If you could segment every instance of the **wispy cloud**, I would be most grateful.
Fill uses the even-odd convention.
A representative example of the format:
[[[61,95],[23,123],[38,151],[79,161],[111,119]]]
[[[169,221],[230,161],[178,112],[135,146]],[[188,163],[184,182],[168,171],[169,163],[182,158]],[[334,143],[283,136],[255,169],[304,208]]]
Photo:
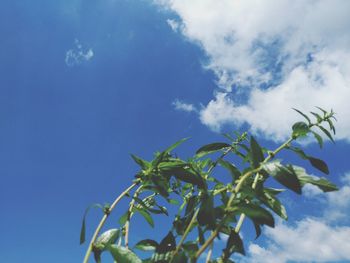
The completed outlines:
[[[197,111],[196,107],[192,104],[187,103],[179,100],[177,98],[172,104],[176,110],[188,112],[197,112]]]
[[[74,48],[67,50],[65,57],[65,62],[67,66],[73,66],[81,64],[83,62],[91,60],[93,58],[94,54],[93,50],[90,48],[86,48],[80,43],[78,39],[75,39],[74,46]]]
[[[289,134],[289,127],[299,117],[290,109],[293,107],[305,111],[315,110],[311,107],[316,105],[327,109],[334,108],[339,120],[337,124],[338,132],[336,138],[350,140],[350,118],[347,99],[350,95],[350,47],[349,18],[350,2],[345,0],[324,0],[310,1],[270,0],[264,1],[248,0],[244,1],[232,0],[195,0],[191,1],[177,0],[154,0],[160,5],[175,12],[180,18],[176,24],[170,23],[188,39],[199,45],[209,58],[204,66],[216,73],[218,86],[214,97],[201,111],[200,117],[203,123],[213,129],[220,130],[224,124],[241,125],[245,123],[249,124],[253,130],[276,140],[281,140]]]

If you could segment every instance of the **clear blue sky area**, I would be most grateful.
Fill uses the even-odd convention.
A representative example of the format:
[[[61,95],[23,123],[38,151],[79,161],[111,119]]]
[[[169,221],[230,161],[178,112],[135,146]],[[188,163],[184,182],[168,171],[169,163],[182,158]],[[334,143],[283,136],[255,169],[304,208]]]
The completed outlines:
[[[138,168],[128,154],[134,153],[147,159],[151,158],[153,153],[184,137],[192,137],[177,151],[186,157],[206,142],[221,140],[221,136],[204,126],[195,114],[175,110],[173,104],[175,99],[206,103],[211,99],[215,85],[215,77],[211,71],[203,69],[202,64],[207,58],[200,48],[171,30],[166,20],[175,16],[146,1],[34,1],[24,0],[20,1],[2,0],[0,6],[0,209],[0,261],[10,263],[28,262],[43,263],[73,263],[82,261],[86,246],[79,246],[79,232],[83,213],[88,204],[109,202],[129,184]],[[307,151],[328,161],[334,181],[340,186],[339,177],[349,170],[348,159],[350,147],[341,141],[334,145],[327,143],[321,152],[316,145],[308,146]],[[133,227],[138,236],[145,236],[149,233],[158,240],[168,232],[166,225],[154,230],[141,221]],[[306,202],[290,212],[291,220],[300,218],[299,211],[317,214],[317,205]],[[87,223],[89,237],[101,214],[97,210],[90,213]],[[72,64],[67,63],[67,54],[69,50],[80,57]],[[275,147],[274,143],[261,139],[264,146]],[[111,218],[111,226],[117,225],[118,215]],[[291,200],[302,200],[291,194]],[[88,57],[89,48],[94,56]],[[231,126],[226,131],[236,129]]]

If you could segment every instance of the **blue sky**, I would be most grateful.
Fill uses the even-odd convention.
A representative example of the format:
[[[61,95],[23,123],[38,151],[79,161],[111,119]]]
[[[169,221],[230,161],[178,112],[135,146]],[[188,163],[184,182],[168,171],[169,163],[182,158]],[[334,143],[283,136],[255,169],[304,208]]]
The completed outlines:
[[[341,188],[340,195],[321,196],[314,188],[307,189],[305,200],[289,194],[284,197],[290,217],[288,224],[279,223],[275,231],[267,230],[265,237],[253,245],[247,223],[247,262],[259,262],[253,258],[264,257],[266,261],[278,248],[280,262],[300,262],[289,250],[291,246],[280,233],[292,231],[295,243],[305,239],[305,228],[312,243],[321,240],[315,233],[322,233],[321,241],[333,233],[332,242],[324,242],[326,255],[304,255],[307,260],[344,262],[350,260],[349,241],[350,223],[346,216],[350,203],[350,169],[348,163],[350,134],[347,98],[350,88],[350,51],[346,44],[350,43],[350,36],[346,29],[350,22],[343,10],[349,5],[347,1],[338,1],[328,9],[329,1],[316,1],[310,5],[299,1],[287,9],[288,0],[278,4],[271,0],[264,8],[253,2],[227,1],[215,6],[212,1],[138,1],[126,0],[16,1],[3,0],[0,5],[0,141],[0,173],[2,181],[0,185],[1,225],[0,254],[3,262],[81,262],[86,247],[79,246],[79,232],[82,215],[88,204],[109,202],[126,187],[137,170],[128,153],[134,153],[147,159],[155,152],[184,137],[192,138],[177,151],[188,158],[198,147],[207,142],[221,140],[220,132],[250,128],[265,146],[274,147],[285,137],[292,122],[297,118],[290,107],[310,110],[315,105],[327,108],[334,108],[339,119],[336,145],[327,143],[321,152],[315,144],[309,144],[305,151],[328,161],[331,172],[331,178]],[[139,238],[151,233],[160,239],[167,231],[165,226],[155,231],[138,222],[133,228]],[[88,218],[89,234],[99,218],[99,211],[93,211]],[[292,19],[299,13],[304,23],[298,24]],[[110,226],[115,225],[118,214],[110,219]],[[247,18],[245,11],[255,15]],[[332,23],[318,23],[325,20]]]

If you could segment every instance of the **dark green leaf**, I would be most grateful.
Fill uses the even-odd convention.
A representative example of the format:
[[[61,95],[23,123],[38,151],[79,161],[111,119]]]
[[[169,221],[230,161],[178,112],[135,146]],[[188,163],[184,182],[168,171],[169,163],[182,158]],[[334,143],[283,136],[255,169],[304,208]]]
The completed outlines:
[[[317,127],[321,129],[332,142],[335,143],[333,138],[329,131],[323,127],[319,125]]]
[[[297,176],[296,175],[293,169],[293,167],[289,166],[285,166],[281,165],[278,161],[276,162],[271,162],[264,165],[264,170],[280,183],[290,189],[299,194],[301,194],[301,186]]]
[[[217,143],[214,143],[208,144],[200,148],[196,151],[196,157],[199,158],[200,158],[208,154],[216,152],[222,150],[226,148],[231,147],[231,145],[226,143],[222,143],[221,142]]]
[[[197,203],[197,196],[191,196],[188,200],[187,205],[185,211],[185,216],[189,214],[194,211],[195,207]]]
[[[172,232],[169,232],[162,240],[159,245],[156,249],[156,253],[160,254],[164,254],[168,252],[173,251],[176,249],[176,241],[174,235],[173,236]]]
[[[199,244],[203,245],[205,241],[204,232],[201,226],[198,225],[198,234]]]
[[[265,159],[264,158],[263,152],[260,146],[254,138],[252,135],[250,141],[251,155],[251,159],[253,167],[255,168],[259,167],[260,163],[261,162]]]
[[[299,148],[293,147],[288,147],[287,149],[294,151],[296,153],[303,159],[309,160],[310,164],[317,169],[326,174],[329,174],[329,170],[327,164],[322,160],[314,157],[308,156],[308,155],[304,153],[304,151]]]
[[[173,258],[172,263],[187,263],[188,261],[188,259],[186,255],[183,251],[180,251],[180,252],[176,254]]]
[[[136,256],[138,255],[135,254],[130,250],[124,247],[115,245],[111,245],[107,247],[116,262],[119,263],[142,263],[141,259]]]
[[[295,123],[292,127],[293,132],[293,136],[298,137],[302,137],[307,135],[310,130],[308,125],[304,122],[299,122]]]
[[[259,225],[255,223],[254,224],[253,222],[256,233],[256,235],[255,239],[257,239],[261,234],[261,229],[260,225]]]
[[[311,121],[309,117],[305,114],[297,109],[293,108],[293,110],[294,110],[304,117],[308,122],[308,124],[311,124]]]
[[[142,240],[138,242],[135,246],[135,248],[143,251],[150,251],[155,250],[158,245],[159,244],[155,241],[150,239],[144,239],[146,240]]]
[[[86,209],[84,213],[80,234],[80,244],[83,244],[85,242],[86,236],[86,217],[91,207],[92,208],[100,208],[103,212],[103,206],[100,204],[93,204],[86,208]]]
[[[154,222],[152,217],[148,211],[144,209],[140,208],[138,208],[134,207],[133,210],[140,213],[145,219],[152,228],[154,227]]]
[[[208,228],[213,229],[215,228],[215,216],[214,205],[213,196],[211,195],[206,195],[203,199],[201,204],[199,212],[197,218],[199,225],[203,226],[207,226]]]
[[[314,167],[326,174],[329,174],[329,170],[327,165],[323,160],[316,158],[312,157],[308,157],[309,160],[313,167]]]
[[[232,253],[237,252],[243,255],[245,255],[244,247],[243,244],[242,240],[239,235],[239,234],[235,232],[236,231],[232,229],[226,244],[226,247],[223,252],[224,252],[224,254],[223,261],[226,262],[226,260],[230,257]]]
[[[221,159],[220,158],[219,163],[220,165],[227,169],[230,173],[234,182],[236,180],[240,177],[241,174],[237,167],[232,164],[229,162],[225,160]]]

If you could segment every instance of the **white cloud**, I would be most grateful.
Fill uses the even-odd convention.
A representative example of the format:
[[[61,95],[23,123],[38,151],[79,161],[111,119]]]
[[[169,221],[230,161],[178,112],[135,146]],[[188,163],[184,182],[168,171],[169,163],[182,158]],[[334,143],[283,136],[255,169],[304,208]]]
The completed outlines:
[[[314,110],[313,106],[319,106],[327,109],[334,108],[340,121],[336,124],[338,133],[336,138],[350,140],[350,117],[347,99],[350,95],[350,32],[350,17],[347,12],[350,8],[350,0],[315,0],[311,1],[271,0],[264,1],[252,0],[224,0],[220,1],[210,0],[158,0],[157,3],[175,12],[180,18],[181,25],[176,26],[186,38],[199,45],[209,57],[205,67],[214,71],[217,76],[218,90],[214,92],[215,96],[199,114],[203,123],[216,130],[227,124],[241,125],[247,122],[255,132],[259,132],[276,140],[280,140],[289,135],[289,126],[299,117],[290,109],[294,107],[305,111]],[[241,99],[242,92],[247,99]]]
[[[74,41],[75,47],[71,49],[70,49],[66,52],[65,61],[66,65],[69,66],[73,66],[81,64],[82,62],[91,60],[93,58],[94,54],[93,50],[90,48],[84,48],[82,44],[78,41],[80,40],[75,39],[75,43]]]
[[[172,104],[176,110],[188,112],[197,112],[197,111],[196,107],[192,104],[189,104],[184,102],[177,99],[172,103]]]
[[[283,263],[291,261],[302,262],[325,262],[345,260],[350,260],[350,227],[345,226],[333,227],[321,221],[308,218],[298,222],[294,226],[288,226],[282,223],[278,224],[274,229],[266,229],[265,233],[269,241],[269,245],[265,248],[255,244],[251,244],[248,249],[249,257],[243,260],[244,262],[257,263]]]
[[[181,28],[181,24],[178,22],[172,19],[167,19],[167,22],[168,24],[174,32],[176,32]]]
[[[287,224],[279,220],[275,228],[268,228],[264,229],[264,233],[268,240],[263,247],[252,243],[248,247],[248,257],[242,259],[241,261],[245,263],[282,263],[291,261],[296,262],[325,262],[346,260],[350,261],[350,227],[347,225],[340,225],[343,219],[347,219],[347,214],[350,208],[350,172],[344,176],[340,180],[346,184],[337,192],[331,192],[324,195],[312,187],[304,186],[303,192],[309,198],[314,198],[323,209],[323,216],[316,218],[307,217],[291,225]]]

